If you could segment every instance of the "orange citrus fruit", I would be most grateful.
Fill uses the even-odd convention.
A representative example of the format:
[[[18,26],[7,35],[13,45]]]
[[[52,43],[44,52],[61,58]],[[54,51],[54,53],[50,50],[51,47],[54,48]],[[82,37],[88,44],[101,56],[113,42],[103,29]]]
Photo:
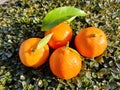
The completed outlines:
[[[75,50],[69,47],[64,47],[66,46],[62,47],[61,47],[55,50],[50,57],[50,61],[49,62],[50,68],[53,74],[58,77],[62,79],[63,79],[67,80],[72,78],[76,76],[77,76],[81,69],[82,65],[82,60],[79,53]]]
[[[87,28],[86,28],[82,30],[80,30],[80,32],[76,35],[75,40],[75,46],[79,53],[84,56],[89,58],[93,58],[102,54],[105,50],[107,46],[107,41],[106,34],[101,30],[95,27],[89,27]]]
[[[68,43],[66,42],[70,42],[72,38],[72,30],[70,26],[66,23],[62,23],[49,30],[45,32],[45,36],[51,33],[53,33],[53,35],[49,42],[48,43],[49,46],[54,49],[64,46]]]
[[[45,63],[49,55],[49,49],[48,45],[45,45],[43,48],[37,49],[36,48],[38,44],[41,39],[39,38],[31,38],[26,40],[20,45],[19,52],[19,56],[22,63],[26,66],[31,67],[35,67],[35,68],[40,66]]]

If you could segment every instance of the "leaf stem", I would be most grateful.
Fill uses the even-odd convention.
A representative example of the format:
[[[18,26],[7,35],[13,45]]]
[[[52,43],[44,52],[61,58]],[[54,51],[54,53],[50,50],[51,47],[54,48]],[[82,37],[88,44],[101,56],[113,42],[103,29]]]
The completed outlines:
[[[37,46],[36,50],[42,48],[48,43],[51,38],[53,34],[54,33],[51,33],[49,34],[42,39],[40,41]]]

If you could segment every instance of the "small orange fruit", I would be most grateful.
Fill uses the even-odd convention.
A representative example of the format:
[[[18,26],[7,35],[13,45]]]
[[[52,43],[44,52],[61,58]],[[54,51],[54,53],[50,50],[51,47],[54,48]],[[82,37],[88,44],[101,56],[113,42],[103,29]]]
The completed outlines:
[[[72,78],[76,76],[78,76],[76,75],[80,72],[82,65],[82,60],[79,53],[75,50],[69,47],[64,47],[66,46],[62,47],[61,47],[55,50],[50,57],[50,61],[49,62],[50,68],[53,74],[58,77],[62,79],[63,79],[67,80]]]
[[[26,66],[31,67],[35,67],[35,68],[40,66],[45,63],[49,55],[49,49],[48,45],[45,45],[43,48],[37,49],[36,48],[38,44],[41,39],[39,38],[32,38],[25,40],[20,46],[19,52],[19,56],[22,63]]]
[[[49,42],[48,43],[48,44],[51,48],[56,49],[58,48],[66,45],[68,41],[70,42],[72,38],[72,30],[70,26],[66,23],[62,23],[49,30],[45,32],[45,36],[51,33],[53,33],[53,35]]]
[[[90,27],[86,28],[80,31],[75,38],[75,46],[79,53],[84,56],[89,58],[93,58],[102,54],[105,50],[107,46],[107,39],[105,33],[101,30],[95,27]]]

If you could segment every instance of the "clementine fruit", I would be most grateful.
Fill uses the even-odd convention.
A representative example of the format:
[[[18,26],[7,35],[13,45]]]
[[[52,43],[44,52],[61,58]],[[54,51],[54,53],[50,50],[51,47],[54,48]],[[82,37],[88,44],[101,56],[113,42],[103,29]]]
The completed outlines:
[[[62,79],[63,79],[67,80],[72,78],[76,76],[78,76],[76,75],[80,72],[82,65],[82,60],[79,53],[75,50],[69,47],[64,47],[66,46],[62,47],[61,47],[55,50],[50,57],[50,61],[49,62],[50,68],[53,74],[58,77]]]
[[[77,34],[75,38],[75,43],[74,41],[75,45],[75,46],[79,53],[84,56],[89,58],[93,58],[98,56],[102,54],[105,50],[107,46],[107,39],[105,33],[101,30],[95,27],[89,27],[87,28],[86,28],[82,30]]]
[[[45,45],[43,48],[37,49],[36,48],[38,44],[41,39],[39,38],[32,38],[25,40],[20,46],[19,52],[19,56],[22,63],[26,66],[31,67],[35,67],[35,68],[40,66],[45,63],[49,55],[49,49],[48,45]]]
[[[66,22],[62,23],[49,30],[45,32],[45,36],[51,33],[53,33],[53,35],[49,42],[48,43],[48,44],[51,48],[56,49],[60,47],[64,46],[68,43],[66,42],[70,42],[72,38],[72,30],[70,26],[66,23],[64,23]]]

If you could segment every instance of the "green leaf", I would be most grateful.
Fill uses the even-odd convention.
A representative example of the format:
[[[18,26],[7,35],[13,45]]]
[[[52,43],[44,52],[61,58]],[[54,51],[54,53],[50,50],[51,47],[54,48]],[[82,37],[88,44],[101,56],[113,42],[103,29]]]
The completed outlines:
[[[46,36],[41,40],[40,41],[38,44],[37,48],[35,49],[39,49],[42,48],[48,43],[51,38],[53,34],[52,32],[51,34],[49,34]]]
[[[64,6],[66,7],[62,7],[56,8],[51,11],[47,14],[43,20],[42,26],[42,30],[44,31],[48,30],[61,23],[62,22],[63,22],[73,17],[80,16],[86,16],[87,15],[84,11],[77,8],[72,7],[68,6]]]

